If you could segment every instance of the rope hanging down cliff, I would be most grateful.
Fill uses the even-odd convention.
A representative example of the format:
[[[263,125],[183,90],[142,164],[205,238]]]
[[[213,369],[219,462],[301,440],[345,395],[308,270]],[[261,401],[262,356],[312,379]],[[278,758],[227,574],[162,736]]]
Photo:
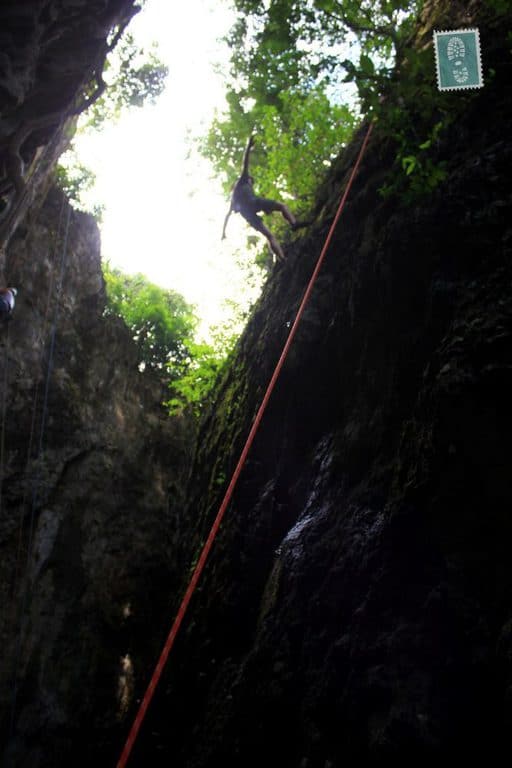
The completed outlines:
[[[181,625],[189,604],[205,565],[207,559],[251,447],[277,380],[279,376],[322,265],[336,227],[368,143],[374,124],[370,123],[358,155],[314,270],[307,287],[293,324],[250,431],[226,492],[199,558],[156,666],[144,696],[141,702],[116,768],[125,768],[135,741]]]
[[[14,603],[18,579],[24,529],[24,513],[27,506],[28,496],[28,483],[25,481],[20,510],[20,514],[17,549],[15,563],[15,569],[11,587],[11,598]],[[35,383],[31,410],[32,414],[26,456],[24,475],[27,479],[31,461],[35,458],[32,454],[34,443],[40,387],[41,383],[38,376]],[[49,319],[51,302],[53,295],[53,288],[56,277],[57,264],[56,263],[50,274],[45,308],[42,325],[43,331],[40,337],[41,342],[40,363],[41,371],[44,367],[44,361],[45,347],[42,340],[50,329]],[[52,259],[57,260],[57,250],[61,237],[64,208],[66,201],[65,193],[63,191],[57,226],[51,248]]]
[[[65,270],[67,262],[69,230],[72,208],[68,205],[64,236],[59,266],[58,281],[56,287],[56,299],[54,313],[52,321],[48,355],[48,363],[46,373],[36,459],[42,457],[44,446],[44,440],[48,411],[49,388],[53,368],[56,334],[58,323],[62,290]],[[40,469],[36,469],[32,492],[27,547],[25,566],[25,584],[19,617],[19,626],[15,662],[13,674],[11,715],[10,724],[10,734],[13,735],[18,689],[18,672],[20,664],[23,638],[23,619],[27,607],[29,586],[28,581],[31,554],[34,532],[35,514],[39,500],[41,480]],[[61,218],[59,218],[59,230],[61,223]],[[27,462],[31,458],[29,454]]]

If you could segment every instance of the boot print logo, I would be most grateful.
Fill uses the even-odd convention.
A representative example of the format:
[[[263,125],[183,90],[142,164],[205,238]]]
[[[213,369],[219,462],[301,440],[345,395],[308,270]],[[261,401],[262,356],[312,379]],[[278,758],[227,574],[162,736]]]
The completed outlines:
[[[463,40],[459,37],[453,37],[448,40],[447,47],[447,55],[448,59],[453,65],[452,74],[457,83],[466,83],[469,78],[469,73],[468,68],[464,65],[465,51],[465,46]]]
[[[481,68],[479,33],[478,29],[462,29],[439,32],[434,32],[434,44],[435,50],[438,86],[439,90],[450,90],[476,88],[483,87],[483,80]]]

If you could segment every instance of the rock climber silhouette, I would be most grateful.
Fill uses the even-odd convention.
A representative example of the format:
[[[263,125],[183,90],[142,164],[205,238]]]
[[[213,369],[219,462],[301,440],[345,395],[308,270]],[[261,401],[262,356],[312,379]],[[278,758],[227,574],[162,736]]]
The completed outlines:
[[[241,175],[233,188],[230,205],[223,227],[222,239],[226,238],[226,227],[231,212],[239,212],[251,226],[266,237],[273,252],[279,260],[284,260],[284,253],[272,232],[267,228],[258,212],[270,213],[276,211],[280,212],[293,228],[297,225],[296,219],[287,206],[280,202],[256,196],[253,189],[253,179],[249,172],[250,151],[254,145],[254,137],[252,134],[245,150]]]

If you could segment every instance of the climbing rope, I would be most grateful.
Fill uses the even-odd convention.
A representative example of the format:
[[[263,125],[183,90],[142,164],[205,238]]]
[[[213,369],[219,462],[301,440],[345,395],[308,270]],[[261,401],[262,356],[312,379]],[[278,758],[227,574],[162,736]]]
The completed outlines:
[[[201,553],[154,671],[133,723],[116,768],[125,768],[134,744],[170,652],[203,569],[240,475],[279,375],[283,366],[321,267],[368,143],[374,124],[370,123],[335,216],[330,228],[323,247],[298,310],[293,324],[250,431],[226,492]]]
[[[59,275],[55,293],[55,308],[52,323],[44,391],[37,452],[36,459],[40,458],[43,452],[48,406],[49,388],[53,366],[56,332],[59,317],[60,301],[67,258],[69,229],[72,207],[68,205],[66,224],[59,268]],[[25,569],[25,576],[26,580],[19,620],[19,628],[13,679],[13,686],[10,727],[11,737],[14,729],[18,682],[18,672],[21,658],[21,654],[23,629],[22,625],[27,606],[29,587],[28,581],[30,562],[34,531],[35,513],[37,506],[40,482],[40,470],[36,470],[35,478],[33,483],[26,558]]]
[[[24,519],[24,511],[27,505],[28,495],[28,483],[25,483],[22,501],[20,506],[21,510],[14,575],[11,586],[12,610],[14,606],[14,601],[18,579],[23,539]],[[36,429],[37,414],[40,386],[40,380],[37,376],[32,403],[32,411],[31,423],[27,448],[24,476],[27,478],[32,457],[32,453]],[[48,331],[51,300],[53,295],[56,268],[52,268],[47,291],[46,303],[42,326],[43,330],[40,336],[41,351],[39,364],[42,370],[44,361],[45,346],[42,342]],[[63,190],[57,226],[49,253],[56,259],[57,247],[61,237],[64,207],[67,198]]]

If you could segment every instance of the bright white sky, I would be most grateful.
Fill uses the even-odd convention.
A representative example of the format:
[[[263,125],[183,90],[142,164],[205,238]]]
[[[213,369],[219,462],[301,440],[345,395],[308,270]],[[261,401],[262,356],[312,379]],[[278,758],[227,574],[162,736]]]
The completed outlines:
[[[222,77],[215,73],[215,63],[227,66],[228,50],[219,40],[230,29],[232,17],[228,3],[217,0],[189,0],[179,4],[165,0],[148,0],[146,8],[132,21],[129,29],[139,44],[147,47],[155,40],[159,46],[159,57],[170,67],[166,90],[155,106],[131,111],[117,124],[104,128],[100,135],[76,137],[75,144],[80,161],[96,173],[97,182],[89,198],[106,206],[102,226],[102,256],[128,273],[142,272],[153,282],[182,293],[186,300],[196,305],[197,312],[207,326],[229,316],[223,305],[227,298],[244,304],[256,298],[258,287],[248,287],[245,273],[235,265],[237,249],[243,247],[246,226],[237,215],[230,218],[226,241],[221,242],[222,226],[228,203],[207,162],[194,154],[187,159],[191,147],[187,139],[188,131],[197,136],[205,133],[216,107],[222,110],[224,102]]]

